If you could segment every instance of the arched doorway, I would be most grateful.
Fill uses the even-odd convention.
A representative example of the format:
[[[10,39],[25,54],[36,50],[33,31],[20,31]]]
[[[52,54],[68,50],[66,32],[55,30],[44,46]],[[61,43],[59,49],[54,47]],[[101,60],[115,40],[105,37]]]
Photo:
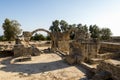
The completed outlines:
[[[52,41],[40,41],[39,45],[40,49],[45,49],[50,48],[51,49],[52,47],[52,43],[51,43],[53,40],[53,35],[51,34],[52,33],[47,30],[43,29],[37,29],[31,32],[31,38],[32,36],[33,35],[38,32],[44,32],[48,34],[50,36],[51,40]]]

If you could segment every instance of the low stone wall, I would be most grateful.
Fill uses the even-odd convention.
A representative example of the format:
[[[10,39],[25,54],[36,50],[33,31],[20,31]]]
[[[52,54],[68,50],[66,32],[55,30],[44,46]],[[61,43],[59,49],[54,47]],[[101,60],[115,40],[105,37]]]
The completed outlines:
[[[13,50],[14,46],[14,42],[13,41],[9,42],[10,41],[6,41],[4,42],[0,42],[0,57],[2,57],[13,56],[14,55]]]
[[[20,44],[16,44],[14,47],[13,52],[14,50],[14,56],[16,57],[25,56],[29,56],[34,55],[32,56],[39,55],[40,55],[40,51],[39,48],[32,46],[25,44],[27,45]]]
[[[9,51],[13,49],[14,47],[15,42],[13,41],[3,41],[5,42],[0,42],[0,51],[2,51],[9,50]]]
[[[19,44],[18,44],[14,46],[14,51],[13,49],[14,53],[15,58],[16,57],[23,56],[27,56],[32,54],[32,48],[31,50],[30,46]]]
[[[104,60],[108,59],[112,59],[111,58],[113,59],[116,58],[120,58],[120,53],[116,53],[106,52],[108,53],[101,54],[97,54],[97,58],[104,59]]]
[[[104,42],[102,42],[98,53],[97,56],[97,58],[106,59],[110,59],[113,58],[111,59],[116,58],[120,58],[120,44],[118,43]]]
[[[108,77],[113,78],[113,80],[120,80],[120,61],[116,60],[110,59],[109,60],[105,60],[105,61],[100,63],[97,67],[97,72],[95,73],[99,73],[104,71],[108,72],[113,76],[110,76]]]
[[[112,52],[116,53],[114,52],[120,52],[120,43],[116,43],[106,42],[102,42],[101,45],[99,52],[100,53]]]

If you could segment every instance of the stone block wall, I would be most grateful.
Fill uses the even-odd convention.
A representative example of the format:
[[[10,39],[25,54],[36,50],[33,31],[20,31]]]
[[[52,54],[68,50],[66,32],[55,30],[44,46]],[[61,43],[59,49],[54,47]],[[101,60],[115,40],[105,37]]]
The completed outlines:
[[[99,52],[99,53],[112,52],[120,52],[120,44],[118,43],[105,42],[102,42],[101,45]]]
[[[92,42],[90,42],[86,45],[88,45],[88,52],[87,55],[88,53],[88,58],[96,58],[100,48],[100,43]]]
[[[77,62],[79,63],[80,62],[89,60],[91,58],[95,58],[96,57],[100,46],[99,43],[90,42],[86,41],[87,42],[82,41],[84,42],[78,41],[74,41],[70,43],[70,46],[69,55],[76,56],[77,58]]]
[[[106,52],[108,53],[101,54],[97,54],[97,58],[104,59],[102,60],[111,59],[120,58],[120,53],[116,53]]]
[[[97,69],[96,74],[102,72],[104,72],[105,71],[110,73],[112,75],[108,77],[113,78],[113,80],[120,80],[120,61],[111,59],[108,60],[104,60],[106,61],[100,63],[97,67]]]
[[[62,40],[64,41],[58,41],[58,47],[60,51],[67,52],[69,51],[69,41],[68,41]]]
[[[12,51],[14,51],[14,55],[15,57],[24,56],[30,56],[32,53],[32,48],[31,50],[30,46],[26,45],[27,46],[20,44],[18,44],[14,46],[14,50]]]
[[[41,52],[40,52],[39,48],[33,46],[27,45],[18,44],[14,46],[14,51],[13,49],[14,53],[14,56],[16,57],[25,56],[23,57],[28,56],[34,55],[32,56],[39,55],[40,55]]]
[[[98,53],[97,58],[107,59],[116,58],[120,58],[120,44],[118,43],[104,42],[102,42]]]

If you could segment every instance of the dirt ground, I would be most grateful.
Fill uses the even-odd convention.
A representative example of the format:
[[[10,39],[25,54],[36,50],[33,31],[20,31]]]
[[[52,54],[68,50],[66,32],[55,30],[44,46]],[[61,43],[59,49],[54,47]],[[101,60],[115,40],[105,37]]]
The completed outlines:
[[[64,60],[63,61],[61,57],[54,53],[49,53],[51,54],[41,54],[40,56],[36,56],[32,57],[32,60],[30,61],[21,62],[17,62],[13,64],[10,64],[10,61],[14,58],[10,57],[2,58],[0,60],[0,80],[87,80],[86,77],[85,73],[86,71],[84,69],[79,66],[74,66],[68,65]]]

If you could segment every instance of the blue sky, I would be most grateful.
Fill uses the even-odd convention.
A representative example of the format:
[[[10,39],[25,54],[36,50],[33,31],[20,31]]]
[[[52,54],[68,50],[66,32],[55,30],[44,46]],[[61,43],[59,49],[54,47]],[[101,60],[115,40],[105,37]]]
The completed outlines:
[[[120,24],[119,25],[120,17],[120,0],[0,0],[0,34],[3,34],[2,25],[5,19],[5,18],[9,18],[11,20],[16,20],[21,24],[21,28],[25,31],[30,31],[34,30],[38,28],[42,28],[49,29],[50,26],[52,22],[53,21],[57,19],[60,20],[64,20],[68,22],[70,24],[74,24],[72,23],[78,24],[80,23],[89,25],[92,24],[96,24],[100,27],[106,27],[110,28],[115,36],[120,36],[119,30]]]

